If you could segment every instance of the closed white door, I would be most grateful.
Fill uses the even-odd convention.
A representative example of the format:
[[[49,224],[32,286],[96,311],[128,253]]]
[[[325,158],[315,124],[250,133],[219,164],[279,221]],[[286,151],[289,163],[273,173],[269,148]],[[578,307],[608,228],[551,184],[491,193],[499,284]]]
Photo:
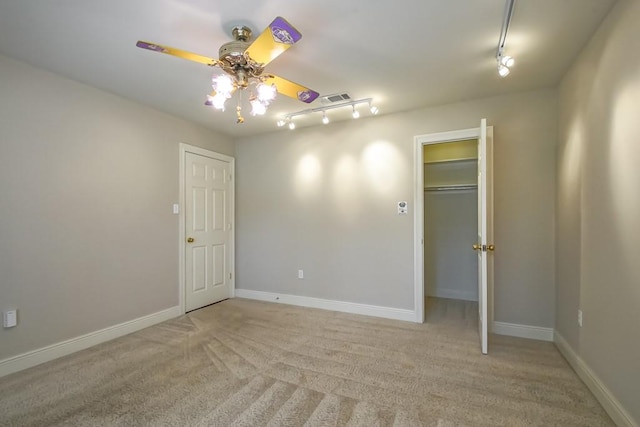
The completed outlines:
[[[190,311],[232,297],[231,280],[231,260],[230,245],[232,225],[230,215],[230,187],[232,179],[229,162],[193,153],[187,152],[185,158],[185,273],[185,310]]]

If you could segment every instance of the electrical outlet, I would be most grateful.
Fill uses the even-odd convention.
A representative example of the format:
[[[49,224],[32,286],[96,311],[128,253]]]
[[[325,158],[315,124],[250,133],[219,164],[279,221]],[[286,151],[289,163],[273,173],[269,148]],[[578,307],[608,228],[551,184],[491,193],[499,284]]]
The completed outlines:
[[[583,325],[583,315],[582,310],[579,309],[578,312],[578,323],[579,327],[582,327]]]
[[[298,272],[298,279],[304,279],[304,273],[302,269],[299,269]]]

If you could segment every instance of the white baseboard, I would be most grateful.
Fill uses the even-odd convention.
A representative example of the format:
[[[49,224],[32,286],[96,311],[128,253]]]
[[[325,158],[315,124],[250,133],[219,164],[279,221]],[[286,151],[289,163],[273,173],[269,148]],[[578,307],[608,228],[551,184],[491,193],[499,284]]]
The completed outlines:
[[[378,317],[397,320],[415,322],[416,318],[415,313],[413,310],[386,307],[347,302],[309,297],[275,293],[243,289],[235,289],[235,297],[266,301],[322,309]]]
[[[0,360],[0,377],[32,367],[55,359],[90,347],[137,331],[164,321],[180,316],[182,312],[179,305],[171,308],[103,329],[25,353],[2,360]]]
[[[553,342],[554,338],[554,330],[551,328],[547,328],[534,326],[515,324],[494,321],[492,324],[492,332],[499,335],[504,335]]]
[[[590,390],[613,420],[617,426],[636,427],[640,425],[624,408],[597,376],[557,331],[554,331],[554,342],[559,350],[577,374]]]

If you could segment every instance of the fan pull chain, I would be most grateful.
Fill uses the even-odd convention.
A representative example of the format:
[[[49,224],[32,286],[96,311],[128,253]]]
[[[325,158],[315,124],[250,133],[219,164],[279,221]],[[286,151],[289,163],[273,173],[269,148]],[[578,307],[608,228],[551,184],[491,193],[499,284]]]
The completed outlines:
[[[242,109],[241,105],[242,97],[243,90],[240,87],[239,93],[237,107],[236,106],[237,117],[236,124],[240,124],[244,123],[245,119],[242,115]]]

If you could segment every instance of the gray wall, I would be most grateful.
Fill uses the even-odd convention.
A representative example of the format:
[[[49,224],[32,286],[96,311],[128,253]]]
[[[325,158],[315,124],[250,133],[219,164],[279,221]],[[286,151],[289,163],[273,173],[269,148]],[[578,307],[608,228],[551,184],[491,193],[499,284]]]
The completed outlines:
[[[557,108],[555,90],[542,90],[369,118],[292,131],[286,130],[240,140],[236,143],[237,197],[236,208],[237,288],[323,298],[413,310],[413,291],[413,208],[407,216],[396,215],[396,203],[403,200],[413,203],[413,139],[415,135],[477,127],[483,116],[494,126],[495,258],[495,321],[553,328],[555,299],[554,240],[555,158],[557,131]],[[305,280],[299,280],[296,275],[298,269],[305,269]]]
[[[478,301],[478,264],[476,252],[469,249],[478,240],[478,189],[465,189],[467,190],[424,191],[424,295],[465,300]],[[477,183],[477,158],[470,161],[428,163],[424,165],[424,186],[472,184]],[[476,141],[472,147],[476,151]],[[433,146],[426,146],[426,151]]]
[[[19,326],[11,329],[0,328],[0,360],[178,305],[178,216],[172,214],[172,204],[178,202],[178,143],[184,142],[232,155],[234,150],[230,139],[181,120],[112,95],[0,56],[0,310],[19,309]]]
[[[428,191],[424,193],[424,287],[426,296],[432,296],[465,300],[478,301],[478,267],[477,254],[471,250],[471,245],[477,241],[478,232],[478,194],[477,190],[458,190],[454,191]]]
[[[557,331],[636,420],[640,423],[640,290],[640,263],[637,256],[640,237],[640,57],[640,1],[620,1],[616,6],[565,77],[560,87],[559,103],[560,121],[558,161],[557,246]],[[583,312],[583,328],[577,326],[577,311],[580,307]]]

